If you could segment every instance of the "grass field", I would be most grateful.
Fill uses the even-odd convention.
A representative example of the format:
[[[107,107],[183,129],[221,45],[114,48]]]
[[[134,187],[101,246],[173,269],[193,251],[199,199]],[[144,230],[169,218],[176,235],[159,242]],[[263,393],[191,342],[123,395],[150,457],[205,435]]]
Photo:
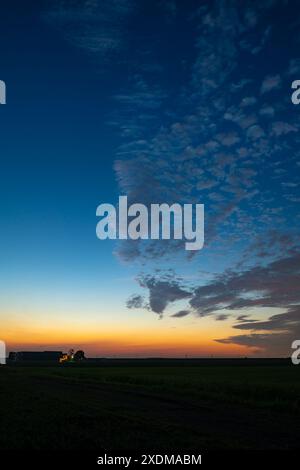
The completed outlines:
[[[0,367],[0,420],[1,424],[0,449],[67,449],[108,451],[119,450],[156,450],[265,449],[295,449],[300,447],[300,367],[290,366],[196,366],[192,367],[162,366],[122,366],[113,367],[65,367],[61,366],[45,367]]]

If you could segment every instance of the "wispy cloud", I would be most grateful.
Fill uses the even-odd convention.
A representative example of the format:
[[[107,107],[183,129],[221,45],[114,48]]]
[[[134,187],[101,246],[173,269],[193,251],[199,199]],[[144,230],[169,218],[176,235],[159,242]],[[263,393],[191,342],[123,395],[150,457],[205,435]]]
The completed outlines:
[[[93,0],[63,1],[53,1],[52,8],[45,12],[44,17],[53,27],[58,28],[67,39],[76,46],[81,48],[86,52],[102,60],[106,59],[110,60],[112,56],[118,54],[128,46],[128,30],[130,17],[134,10],[135,2],[130,0]]]
[[[279,74],[275,75],[266,77],[263,81],[261,87],[261,92],[262,94],[267,93],[275,89],[281,88],[280,87],[282,83],[281,78]]]

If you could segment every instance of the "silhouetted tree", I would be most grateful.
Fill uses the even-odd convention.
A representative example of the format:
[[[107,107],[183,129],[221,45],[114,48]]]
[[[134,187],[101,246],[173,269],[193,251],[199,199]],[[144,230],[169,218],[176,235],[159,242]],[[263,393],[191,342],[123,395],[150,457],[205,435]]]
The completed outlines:
[[[85,359],[85,356],[84,351],[80,350],[78,350],[74,355],[73,360],[76,361],[81,361]]]

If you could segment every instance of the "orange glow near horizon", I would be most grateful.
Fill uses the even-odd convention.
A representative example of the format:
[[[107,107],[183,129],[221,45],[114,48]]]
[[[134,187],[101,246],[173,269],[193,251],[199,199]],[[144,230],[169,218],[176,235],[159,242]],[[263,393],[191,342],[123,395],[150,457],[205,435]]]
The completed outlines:
[[[245,356],[251,354],[248,348],[241,346],[217,343],[214,339],[228,337],[232,332],[231,325],[225,322],[216,322],[209,319],[196,319],[185,321],[167,318],[159,321],[155,316],[129,320],[121,323],[112,318],[110,322],[99,319],[90,320],[86,318],[76,319],[53,318],[52,322],[46,317],[33,320],[31,316],[22,326],[14,320],[13,316],[2,327],[2,339],[6,342],[8,351],[19,350],[43,350],[52,349],[66,351],[71,347],[85,350],[87,356],[112,357],[145,357],[149,356],[176,357]]]

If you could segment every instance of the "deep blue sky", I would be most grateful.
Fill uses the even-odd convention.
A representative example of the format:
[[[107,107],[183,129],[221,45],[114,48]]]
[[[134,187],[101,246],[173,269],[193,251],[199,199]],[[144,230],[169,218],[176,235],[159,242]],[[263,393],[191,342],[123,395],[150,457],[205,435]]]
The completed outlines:
[[[115,325],[133,335],[137,324],[140,333],[150,327],[156,331],[158,317],[164,318],[159,327],[168,336],[170,328],[197,328],[202,339],[202,324],[211,325],[212,336],[218,330],[215,344],[226,356],[226,346],[250,347],[262,354],[287,354],[290,343],[299,330],[297,289],[299,278],[299,108],[291,103],[291,82],[300,78],[299,21],[293,1],[264,1],[260,3],[180,1],[82,0],[57,2],[8,2],[1,7],[0,77],[7,84],[7,105],[0,107],[1,155],[1,266],[0,277],[3,302],[1,313],[7,322],[7,340],[14,345],[14,327],[24,321],[24,331],[38,331],[50,323],[72,324],[72,314],[96,326],[93,341],[102,340],[101,329],[105,323],[112,338]],[[103,202],[116,203],[119,194],[126,194],[133,202],[200,202],[205,204],[206,215],[205,248],[191,260],[182,248],[166,242],[121,244],[96,240],[96,206]],[[199,340],[199,354],[205,351],[203,340]]]

